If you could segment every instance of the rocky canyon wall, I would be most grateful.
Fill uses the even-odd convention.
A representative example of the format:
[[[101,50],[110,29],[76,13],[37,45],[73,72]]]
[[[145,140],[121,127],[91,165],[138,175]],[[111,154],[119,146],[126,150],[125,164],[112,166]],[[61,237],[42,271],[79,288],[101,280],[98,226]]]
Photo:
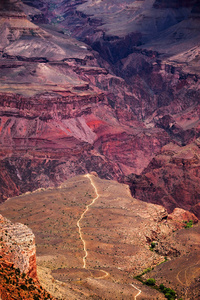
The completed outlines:
[[[198,142],[199,134],[199,100],[200,92],[199,77],[200,71],[198,59],[199,22],[198,11],[194,17],[195,3],[178,3],[176,7],[159,6],[157,1],[142,1],[138,2],[126,1],[122,3],[107,0],[93,3],[86,1],[75,2],[71,1],[18,1],[13,5],[1,6],[2,20],[1,24],[0,89],[0,108],[1,180],[0,192],[1,202],[11,196],[34,190],[41,187],[56,186],[68,178],[75,175],[95,171],[103,178],[128,181],[135,196],[144,200],[163,204],[170,211],[177,206],[197,213],[199,200],[198,187],[194,194],[190,192],[199,181],[198,175],[192,175],[185,185],[184,195],[179,197],[178,187],[190,173],[196,174],[199,158]],[[177,175],[173,187],[167,186],[167,199],[163,190],[168,183],[160,169],[162,180],[162,198],[157,189],[147,193],[141,190],[141,185],[137,176],[144,176],[148,169],[153,179],[156,158],[162,156],[162,169],[167,170],[169,179],[174,171]],[[178,163],[174,157],[185,151],[187,146],[192,157],[189,163]],[[170,156],[162,155],[166,145]],[[154,180],[160,186],[157,176]],[[137,182],[130,179],[137,177]],[[151,188],[149,180],[146,185]]]

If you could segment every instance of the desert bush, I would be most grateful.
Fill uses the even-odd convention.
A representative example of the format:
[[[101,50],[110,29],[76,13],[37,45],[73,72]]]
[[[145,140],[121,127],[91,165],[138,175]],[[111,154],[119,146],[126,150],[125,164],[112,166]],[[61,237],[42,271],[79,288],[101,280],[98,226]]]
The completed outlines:
[[[163,292],[166,298],[170,300],[174,300],[176,295],[175,291],[171,289],[166,287],[162,284],[160,284],[159,288],[161,292]]]
[[[159,287],[161,291],[164,291],[165,287],[163,284],[162,285],[161,283]]]
[[[154,286],[156,281],[155,279],[151,278],[150,278],[146,280],[145,283],[147,285]]]
[[[143,275],[151,271],[151,268],[148,268],[144,270],[142,274]]]
[[[189,220],[189,222],[185,222],[186,225],[185,226],[186,229],[189,228],[193,227],[193,220]]]

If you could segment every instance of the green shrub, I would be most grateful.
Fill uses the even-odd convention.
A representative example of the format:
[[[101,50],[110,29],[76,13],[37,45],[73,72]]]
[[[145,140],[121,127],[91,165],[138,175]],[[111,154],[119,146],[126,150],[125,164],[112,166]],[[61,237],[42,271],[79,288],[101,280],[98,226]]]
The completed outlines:
[[[166,298],[170,300],[174,299],[174,298],[170,293],[166,293],[165,295],[165,299]]]
[[[153,251],[157,244],[156,242],[151,242],[150,249],[152,251]]]
[[[162,284],[160,284],[159,288],[162,293],[164,293],[164,294],[167,299],[174,300],[176,295],[175,291],[171,289],[166,287]]]
[[[151,278],[150,278],[146,280],[145,283],[147,285],[154,286],[156,281],[155,279]]]
[[[162,285],[161,283],[159,287],[161,291],[164,291],[165,287],[163,284]]]
[[[151,271],[151,268],[149,268],[145,269],[142,273],[142,274],[138,275],[141,276]]]
[[[186,226],[185,224],[185,228],[189,228],[193,227],[193,220],[189,220],[189,222],[185,222]]]

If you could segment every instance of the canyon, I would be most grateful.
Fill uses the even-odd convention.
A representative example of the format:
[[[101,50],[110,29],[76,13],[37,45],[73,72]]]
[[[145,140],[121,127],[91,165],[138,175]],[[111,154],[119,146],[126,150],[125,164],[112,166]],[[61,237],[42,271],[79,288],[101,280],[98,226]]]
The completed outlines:
[[[102,0],[49,0],[10,0],[0,2],[0,212],[3,216],[1,220],[14,230],[11,235],[15,240],[15,229],[18,237],[25,230],[28,239],[34,240],[31,231],[23,225],[12,225],[4,217],[16,222],[27,224],[36,236],[38,273],[40,282],[54,297],[70,299],[86,299],[90,297],[97,299],[130,299],[130,293],[136,299],[164,299],[163,295],[133,278],[148,268],[152,269],[140,277],[144,282],[150,275],[160,283],[174,289],[184,299],[198,299],[199,238],[200,198],[200,82],[200,46],[200,7],[198,1],[178,0],[174,1],[160,0],[124,1]],[[34,268],[21,267],[21,261],[27,261],[27,257],[22,255],[14,267],[36,279],[35,256],[31,258]],[[90,248],[84,269],[81,263],[84,256],[80,236]],[[190,221],[197,225],[189,229],[183,227]],[[52,227],[51,218],[56,222],[57,228]],[[8,244],[2,257],[7,257]],[[47,233],[41,232],[42,223]],[[151,243],[155,243],[155,249],[151,249]],[[169,261],[162,264],[165,256]],[[64,233],[67,225],[69,234]],[[173,271],[171,280],[169,269]]]
[[[198,3],[177,1],[176,7],[163,1],[126,1],[122,3],[109,1],[86,1],[81,2],[65,1],[13,1],[1,3],[1,24],[0,89],[1,121],[0,129],[1,157],[0,189],[1,201],[13,196],[42,187],[57,186],[67,179],[76,175],[94,171],[102,178],[113,179],[130,184],[133,195],[139,197],[143,200],[164,205],[170,213],[176,207],[187,209],[199,216],[199,188],[192,193],[193,186],[197,187],[199,183],[198,167],[199,155],[198,139],[199,135],[199,65],[198,61],[199,19]],[[162,186],[154,187],[153,181],[157,181],[154,169],[154,161],[160,159],[166,146],[173,155],[187,147],[189,152],[195,156],[186,167],[184,161],[168,166],[169,159],[162,159],[162,166],[159,170],[159,175],[162,179]],[[168,177],[178,176],[177,183],[169,187],[164,173],[167,168]],[[184,185],[183,196],[178,191],[180,182],[184,182],[189,173],[194,175]],[[153,193],[142,191],[140,182],[149,188],[154,189]],[[152,181],[146,180],[146,169],[152,173]],[[154,198],[154,193],[163,195]],[[131,178],[139,176],[136,181]]]

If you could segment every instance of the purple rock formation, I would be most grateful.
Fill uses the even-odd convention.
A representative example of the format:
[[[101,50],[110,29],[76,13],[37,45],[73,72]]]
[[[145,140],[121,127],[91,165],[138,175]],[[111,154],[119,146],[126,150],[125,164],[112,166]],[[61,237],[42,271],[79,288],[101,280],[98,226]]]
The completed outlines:
[[[96,171],[100,177],[128,181],[135,195],[145,201],[161,203],[171,211],[176,206],[193,211],[198,215],[197,210],[199,198],[197,189],[195,195],[191,192],[196,184],[195,177],[191,176],[186,185],[187,197],[179,197],[180,185],[184,176],[189,176],[191,168],[181,169],[171,161],[169,167],[165,167],[166,160],[162,159],[161,178],[165,169],[169,178],[172,171],[178,175],[173,190],[163,178],[162,197],[159,196],[159,178],[153,174],[156,190],[146,194],[141,188],[141,180],[151,189],[151,182],[143,180],[146,173],[154,174],[155,166],[154,162],[163,147],[180,147],[179,151],[198,143],[200,123],[199,118],[199,101],[200,93],[199,76],[200,72],[199,57],[199,24],[198,3],[189,1],[176,1],[171,3],[164,1],[114,1],[110,0],[93,2],[89,1],[36,1],[11,2],[1,3],[0,41],[0,122],[1,166],[0,181],[1,200],[37,188],[58,185],[64,180],[72,176],[92,171]],[[166,189],[168,197],[165,202]],[[136,176],[137,180],[129,179]],[[199,154],[195,149],[197,159]]]

